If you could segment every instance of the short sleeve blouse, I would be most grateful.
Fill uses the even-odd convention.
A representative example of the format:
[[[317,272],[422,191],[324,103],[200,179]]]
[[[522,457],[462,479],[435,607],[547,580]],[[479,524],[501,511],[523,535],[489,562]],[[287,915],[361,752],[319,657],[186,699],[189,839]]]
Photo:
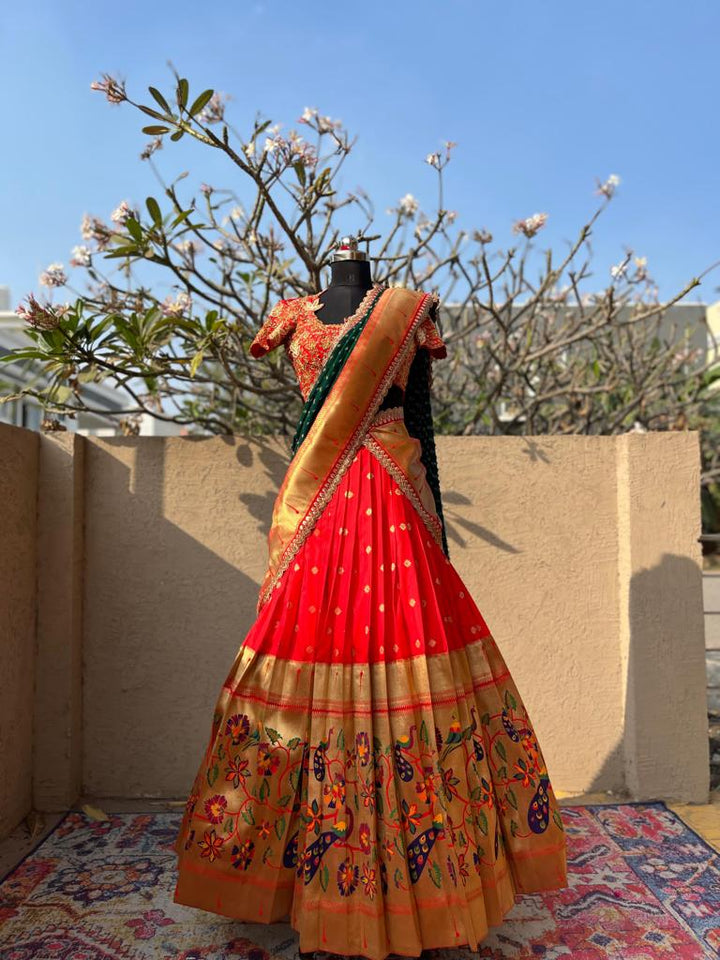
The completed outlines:
[[[272,308],[250,346],[250,352],[252,356],[258,358],[275,349],[286,341],[294,331],[297,317],[297,299],[281,299]]]
[[[250,346],[250,352],[253,357],[261,357],[280,346],[284,345],[295,371],[303,398],[307,398],[328,354],[345,328],[340,324],[324,324],[315,317],[316,298],[311,296],[279,300],[270,311]],[[405,390],[413,358],[418,348],[426,349],[433,358],[444,358],[447,354],[446,347],[436,327],[438,300],[435,294],[428,314],[416,329],[413,349],[408,350],[394,377],[394,383]]]

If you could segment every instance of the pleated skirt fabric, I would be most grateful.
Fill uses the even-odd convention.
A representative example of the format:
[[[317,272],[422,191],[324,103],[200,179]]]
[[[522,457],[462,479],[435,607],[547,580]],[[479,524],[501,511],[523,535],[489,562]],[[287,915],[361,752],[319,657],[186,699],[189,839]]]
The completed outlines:
[[[240,646],[217,699],[205,751],[187,801],[176,843],[179,869],[174,901],[245,921],[265,923],[287,919],[298,932],[300,951],[318,950],[382,960],[390,954],[418,957],[423,949],[468,945],[474,949],[515,903],[516,895],[567,886],[566,847],[562,819],[532,722],[496,642],[464,583],[392,476],[367,448],[362,447],[309,535]]]

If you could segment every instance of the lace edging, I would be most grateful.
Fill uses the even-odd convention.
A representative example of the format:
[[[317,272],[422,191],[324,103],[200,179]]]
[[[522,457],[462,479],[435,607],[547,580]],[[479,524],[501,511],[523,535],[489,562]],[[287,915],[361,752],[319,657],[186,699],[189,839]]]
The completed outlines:
[[[387,471],[411,503],[438,545],[442,548],[442,528],[438,517],[426,511],[415,490],[408,480],[403,472],[378,441],[371,437],[366,437],[363,444],[373,455]]]

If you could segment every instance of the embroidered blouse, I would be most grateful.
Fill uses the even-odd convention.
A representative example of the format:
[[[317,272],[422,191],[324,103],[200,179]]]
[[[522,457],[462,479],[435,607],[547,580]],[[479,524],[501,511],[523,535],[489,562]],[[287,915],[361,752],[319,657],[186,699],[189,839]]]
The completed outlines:
[[[315,313],[322,305],[319,299],[320,292],[306,296],[279,300],[270,311],[250,346],[252,357],[260,357],[283,344],[294,369],[302,396],[306,400],[324,363],[340,334],[363,314],[363,301],[356,312],[341,323],[326,324],[317,317]],[[396,375],[393,384],[405,390],[412,361],[418,348],[425,348],[435,358],[446,357],[446,347],[433,320],[436,307],[434,303],[429,314],[416,329],[415,339]],[[374,288],[366,293],[367,298]]]

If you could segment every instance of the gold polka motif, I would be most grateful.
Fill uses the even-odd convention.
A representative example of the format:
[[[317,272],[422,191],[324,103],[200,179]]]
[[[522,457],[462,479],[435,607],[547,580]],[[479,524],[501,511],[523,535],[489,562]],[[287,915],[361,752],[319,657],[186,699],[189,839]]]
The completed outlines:
[[[384,612],[385,608],[385,607],[384,603],[380,603],[378,608],[381,613]]]
[[[366,584],[364,587],[364,591],[366,594],[370,592],[370,586]]]
[[[336,615],[340,615],[342,613],[342,609],[340,607],[336,607],[334,611],[334,612]]]
[[[300,569],[300,564],[296,563],[295,562],[294,569],[295,571],[299,571]]]
[[[314,565],[311,569],[311,573],[315,576],[318,572],[318,568],[315,566]]]
[[[408,568],[411,566],[411,562],[409,559],[405,559],[403,562],[405,567]]]
[[[338,574],[342,575],[345,572],[344,567],[340,566],[337,569]]]
[[[368,554],[372,552],[372,547],[373,546],[369,545],[367,547],[366,545],[365,552]]]
[[[395,525],[394,524],[389,527],[391,533],[394,533],[396,528],[395,529]]]
[[[308,608],[308,609],[311,614],[314,614],[316,611],[316,607],[313,605]]]
[[[410,598],[409,600],[409,604],[411,607],[415,607],[416,606],[416,602],[415,598]]]
[[[349,499],[353,497],[354,495],[353,491],[347,490],[349,491],[345,491],[345,497]]]
[[[366,516],[371,516],[373,512],[372,509],[373,508],[368,507],[365,512],[366,514]]]

